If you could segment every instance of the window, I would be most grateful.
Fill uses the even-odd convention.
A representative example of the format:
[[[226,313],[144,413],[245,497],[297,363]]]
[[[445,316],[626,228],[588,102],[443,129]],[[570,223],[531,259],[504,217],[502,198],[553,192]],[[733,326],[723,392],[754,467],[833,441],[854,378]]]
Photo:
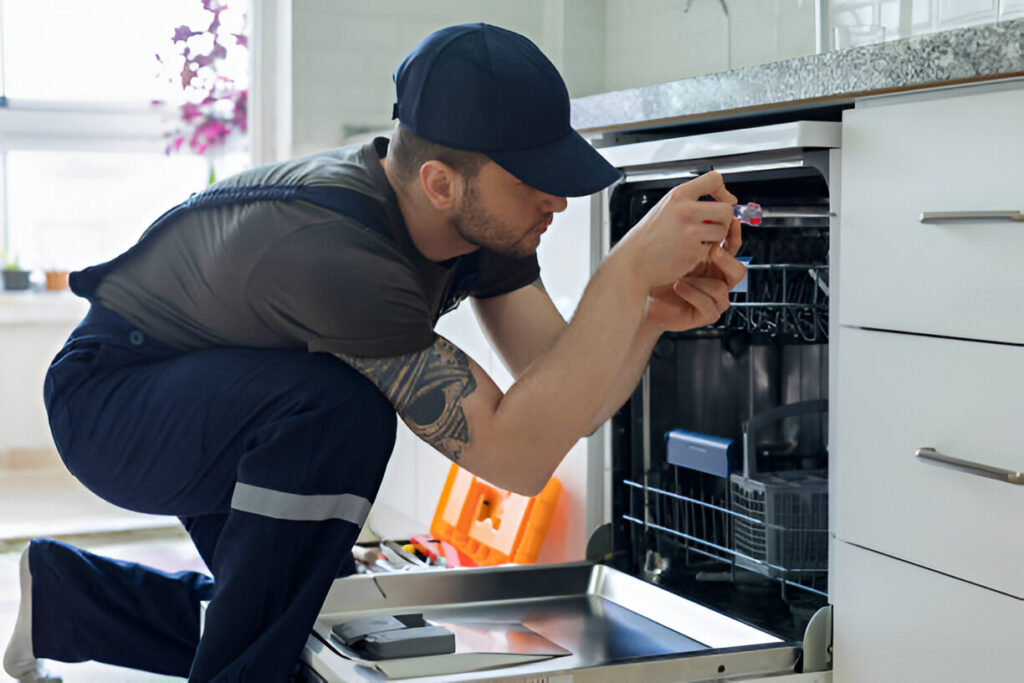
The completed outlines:
[[[199,156],[185,155],[168,158],[159,147],[148,152],[120,152],[89,150],[12,150],[7,153],[9,243],[21,259],[23,267],[47,270],[72,270],[108,260],[133,244],[146,226],[162,213],[201,187],[206,178],[206,162]]]
[[[154,218],[207,184],[212,154],[202,156],[185,151],[166,155],[167,135],[179,123],[177,107],[183,97],[179,82],[167,82],[176,46],[171,40],[180,25],[202,30],[209,25],[212,14],[204,9],[204,0],[0,0],[0,245],[26,269],[71,270],[107,260],[130,246]],[[217,149],[218,164],[230,172],[248,164],[244,136],[231,134],[227,151]],[[233,78],[244,84],[248,67],[247,50],[229,50]],[[232,3],[233,21],[245,15]],[[165,107],[154,107],[154,100],[169,102]],[[164,55],[163,68],[156,55]]]

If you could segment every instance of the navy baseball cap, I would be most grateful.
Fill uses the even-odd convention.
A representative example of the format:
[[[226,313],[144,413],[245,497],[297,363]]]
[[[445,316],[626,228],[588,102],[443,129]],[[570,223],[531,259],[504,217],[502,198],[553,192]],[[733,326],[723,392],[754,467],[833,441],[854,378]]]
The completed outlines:
[[[559,72],[532,41],[519,34],[481,22],[444,28],[426,37],[402,62],[394,73],[397,95],[393,116],[421,138],[440,145],[484,154],[527,185],[556,196],[584,196],[598,191],[619,179],[622,175],[570,126],[570,97]]]

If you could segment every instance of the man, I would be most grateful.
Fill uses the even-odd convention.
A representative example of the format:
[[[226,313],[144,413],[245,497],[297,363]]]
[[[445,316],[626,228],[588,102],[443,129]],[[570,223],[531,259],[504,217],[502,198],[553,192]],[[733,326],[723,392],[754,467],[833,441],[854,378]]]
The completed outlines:
[[[72,274],[72,287],[93,306],[55,359],[44,388],[55,441],[68,468],[88,487],[111,502],[139,511],[179,516],[216,580],[190,572],[172,575],[99,557],[45,538],[31,543],[23,558],[23,603],[4,667],[23,680],[46,680],[36,658],[101,661],[206,681],[281,681],[290,676],[331,581],[347,572],[351,549],[379,485],[394,441],[396,412],[416,434],[456,462],[501,487],[530,496],[540,491],[572,444],[604,422],[631,393],[660,333],[712,323],[728,307],[727,293],[743,276],[732,196],[714,173],[673,189],[599,267],[568,326],[540,285],[535,249],[567,197],[595,193],[620,176],[570,127],[568,91],[552,64],[524,37],[492,26],[475,24],[446,28],[426,38],[397,68],[394,138],[254,169],[217,184],[159,218],[134,248],[106,264]],[[439,316],[466,296],[516,381],[505,395],[472,359],[432,330]],[[198,603],[210,599],[200,639]]]

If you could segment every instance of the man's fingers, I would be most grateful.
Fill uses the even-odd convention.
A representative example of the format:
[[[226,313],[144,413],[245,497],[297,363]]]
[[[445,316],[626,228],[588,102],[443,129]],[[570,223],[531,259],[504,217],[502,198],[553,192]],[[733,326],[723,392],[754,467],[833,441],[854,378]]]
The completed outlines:
[[[677,218],[681,223],[699,226],[695,234],[704,242],[718,244],[728,239],[730,229],[734,218],[731,206],[719,202],[697,201],[684,201],[675,209]]]
[[[730,290],[738,284],[746,274],[747,270],[744,264],[737,260],[731,250],[724,249],[720,247],[713,247],[710,253],[710,259],[723,275],[726,284]]]
[[[729,289],[724,282],[716,278],[686,277],[675,282],[673,288],[677,295],[692,305],[699,313],[702,319],[713,322],[729,307],[728,294]]]
[[[738,198],[726,189],[723,183],[721,188],[708,193],[711,196],[717,201],[729,205],[731,212],[732,206],[739,203]]]
[[[722,202],[712,201],[702,201],[689,198],[682,194],[677,194],[669,199],[674,205],[675,214],[679,219],[689,222],[709,222],[723,226],[727,229],[734,218],[734,212],[732,206]]]
[[[742,236],[741,225],[739,219],[734,218],[729,227],[729,231],[725,241],[724,247],[730,255],[735,256],[738,252],[742,244]]]
[[[711,171],[700,176],[679,186],[679,191],[694,199],[707,195],[713,197],[716,201],[728,204],[730,207],[738,202],[737,198],[726,189],[722,175],[716,171]]]

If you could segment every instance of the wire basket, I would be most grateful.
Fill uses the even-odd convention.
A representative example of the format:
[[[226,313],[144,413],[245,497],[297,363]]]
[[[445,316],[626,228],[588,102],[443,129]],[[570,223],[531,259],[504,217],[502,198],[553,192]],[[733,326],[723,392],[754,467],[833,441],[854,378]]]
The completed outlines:
[[[770,474],[764,473],[748,477],[738,474],[730,475],[730,503],[734,513],[733,532],[737,565],[773,578],[795,580],[826,572],[828,564],[828,475],[822,471],[788,471]]]
[[[798,342],[823,343],[828,341],[829,315],[828,299],[829,293],[829,268],[825,263],[799,264],[790,263],[768,264],[747,263],[748,275],[730,294],[730,307],[715,325],[717,329],[745,332]]]

